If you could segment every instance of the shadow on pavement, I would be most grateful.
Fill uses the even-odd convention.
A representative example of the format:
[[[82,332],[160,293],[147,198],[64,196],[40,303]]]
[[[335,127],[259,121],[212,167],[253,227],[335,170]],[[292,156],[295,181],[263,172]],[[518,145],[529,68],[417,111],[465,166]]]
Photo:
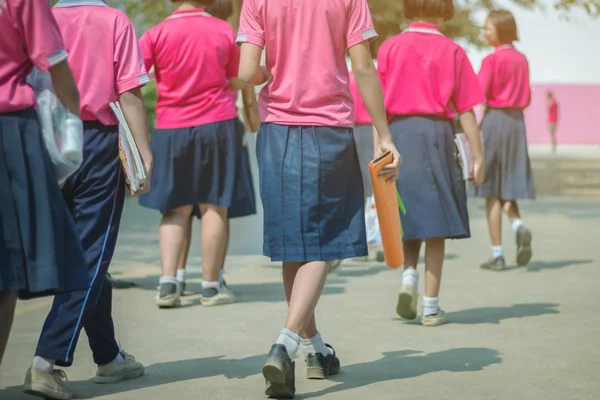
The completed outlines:
[[[298,399],[305,399],[318,398],[325,395],[354,389],[376,383],[411,378],[441,371],[460,372],[471,372],[480,371],[493,364],[498,364],[502,362],[501,354],[497,350],[486,348],[458,348],[449,350],[421,355],[415,355],[422,352],[408,350],[383,353],[383,357],[374,361],[346,366],[342,366],[342,371],[339,376],[328,378],[334,382],[339,382],[339,384],[316,392],[298,395]]]
[[[559,304],[551,303],[530,303],[528,304],[518,304],[508,307],[486,307],[467,309],[448,313],[448,317],[449,323],[460,324],[482,324],[487,323],[494,324],[498,324],[503,320],[515,318],[522,318],[553,314],[559,314]]]
[[[140,378],[109,385],[98,385],[91,380],[81,381],[72,381],[71,385],[78,399],[88,399],[116,394],[185,381],[220,376],[224,376],[229,379],[242,379],[259,373],[265,358],[265,354],[238,359],[230,359],[223,356],[184,360],[178,360],[146,366],[145,376]],[[22,393],[21,386],[0,390],[0,399],[5,400],[35,399],[36,398]]]
[[[537,272],[543,270],[547,270],[558,269],[571,266],[580,265],[591,264],[595,260],[589,259],[572,259],[570,260],[557,260],[553,261],[543,260],[535,260],[528,264],[525,268],[527,272]]]

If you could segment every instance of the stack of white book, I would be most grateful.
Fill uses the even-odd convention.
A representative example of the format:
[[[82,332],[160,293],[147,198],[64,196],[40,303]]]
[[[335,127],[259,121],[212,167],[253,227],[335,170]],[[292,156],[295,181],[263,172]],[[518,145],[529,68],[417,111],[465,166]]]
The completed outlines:
[[[120,124],[119,137],[119,151],[125,177],[125,182],[129,190],[132,194],[138,191],[144,184],[147,176],[143,162],[137,145],[128,125],[124,115],[118,102],[109,103]]]
[[[471,180],[474,176],[474,164],[473,159],[468,141],[465,134],[459,133],[455,135],[455,140],[454,140],[458,150],[459,158],[462,170],[462,176],[464,180]]]

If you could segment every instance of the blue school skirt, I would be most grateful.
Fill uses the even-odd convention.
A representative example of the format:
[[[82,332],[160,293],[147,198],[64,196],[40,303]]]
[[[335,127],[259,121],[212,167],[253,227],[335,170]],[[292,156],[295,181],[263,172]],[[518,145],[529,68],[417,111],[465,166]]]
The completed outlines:
[[[479,197],[485,197],[498,196],[504,200],[529,199],[535,199],[535,192],[532,169],[528,153],[526,131],[523,111],[518,109],[492,109],[486,110],[481,126],[485,160],[485,175],[484,182],[478,187],[469,186],[469,194]]]
[[[256,200],[249,154],[245,138],[245,129],[243,123],[237,118],[236,130],[239,136],[239,140],[244,144],[237,160],[237,170],[235,188],[235,193],[233,202],[228,209],[228,218],[230,219],[248,216],[256,214]],[[195,205],[191,214],[201,220],[201,213],[198,205]]]
[[[259,130],[257,141],[257,156],[259,167],[260,192],[264,210],[264,234],[263,253],[273,261],[299,262],[328,261],[368,255],[366,239],[363,183],[352,129],[320,126],[289,126],[263,122]]]
[[[209,204],[221,207],[231,207],[241,195],[240,190],[236,186],[240,179],[240,160],[244,149],[238,126],[239,120],[235,118],[229,120],[206,124],[189,128],[169,129],[157,129],[153,135],[151,145],[154,158],[154,166],[150,192],[141,196],[139,201],[142,206],[158,210],[162,212],[188,205]]]
[[[354,126],[354,135],[356,143],[360,166],[365,195],[365,197],[371,196],[373,192],[370,174],[369,164],[374,158],[373,128],[371,124],[366,125],[363,124]]]
[[[465,183],[462,177],[454,141],[454,127],[451,120],[425,116],[393,117],[390,127],[394,142],[403,158],[403,162],[400,168],[397,186],[400,195],[406,207],[407,214],[401,216],[404,233],[403,241],[439,237],[457,239],[470,237],[470,233]]]
[[[18,112],[0,114],[0,291],[19,291],[19,298],[25,299],[87,289],[89,285],[88,273],[82,247],[73,221],[58,185],[54,169],[43,140],[36,112],[32,108]]]

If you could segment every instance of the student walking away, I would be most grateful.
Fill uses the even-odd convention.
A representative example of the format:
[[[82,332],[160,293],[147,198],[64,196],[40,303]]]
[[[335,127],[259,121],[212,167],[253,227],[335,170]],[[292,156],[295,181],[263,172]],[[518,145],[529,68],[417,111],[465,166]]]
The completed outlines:
[[[235,201],[228,209],[227,232],[225,247],[225,254],[229,246],[230,234],[230,219],[248,216],[256,214],[256,203],[252,173],[246,138],[246,131],[255,133],[258,129],[260,121],[255,90],[253,86],[248,86],[241,89],[242,96],[244,123],[239,118],[236,126],[239,138],[242,143],[242,150],[236,166],[238,167]],[[185,232],[185,241],[183,247],[183,253],[179,260],[176,276],[180,295],[185,295],[187,266],[192,236],[192,224],[194,216],[201,220],[202,215],[199,207],[195,204],[189,223]],[[226,22],[233,14],[233,5],[231,0],[216,0],[213,4],[206,8],[207,13]],[[224,287],[228,287],[224,277],[224,258],[219,276],[219,280]],[[239,96],[240,90],[232,90],[233,99],[236,104]],[[212,302],[205,302],[205,305],[217,305]],[[233,51],[238,51],[237,46]]]
[[[264,209],[264,226],[263,253],[273,261],[282,261],[284,287],[289,307],[285,325],[271,349],[262,370],[266,383],[266,394],[275,397],[295,397],[295,357],[300,346],[306,358],[308,379],[323,379],[340,372],[340,362],[333,348],[325,343],[316,326],[315,310],[327,277],[328,266],[332,261],[367,255],[364,212],[364,191],[353,131],[353,100],[349,88],[349,77],[345,56],[348,49],[358,87],[378,131],[381,151],[391,151],[394,161],[381,172],[380,178],[392,181],[396,179],[401,158],[392,141],[386,119],[381,89],[371,56],[368,42],[376,37],[366,0],[300,2],[293,0],[245,0],[243,7],[237,42],[241,43],[240,80],[257,86],[269,81],[259,94],[261,121],[257,142],[261,197]],[[266,50],[266,66],[260,67],[262,51]]]
[[[159,232],[162,270],[156,302],[159,308],[178,307],[181,303],[177,270],[185,251],[185,241],[190,229],[192,211],[197,206],[202,217],[202,231],[201,244],[203,275],[201,303],[206,306],[232,303],[235,297],[222,279],[221,268],[224,263],[228,239],[228,211],[245,193],[239,189],[240,162],[243,152],[239,121],[231,90],[240,90],[244,86],[236,79],[239,56],[232,27],[226,22],[210,15],[204,8],[213,4],[214,0],[198,1],[174,1],[177,10],[165,20],[145,33],[140,40],[144,61],[148,69],[154,67],[158,93],[156,130],[152,138],[152,149],[156,163],[152,183],[153,190],[140,198],[140,205],[163,212]]]
[[[104,384],[142,376],[145,367],[117,344],[112,316],[112,287],[107,274],[116,244],[124,200],[125,188],[119,153],[119,132],[118,121],[108,103],[119,101],[144,161],[148,175],[153,168],[141,88],[148,80],[132,23],[125,14],[99,0],[60,0],[53,10],[69,53],[74,76],[81,93],[80,115],[84,126],[83,162],[79,170],[68,179],[63,188],[63,196],[74,219],[85,254],[85,263],[88,269],[89,289],[56,296],[41,333],[32,366],[27,373],[24,388],[26,392],[52,399],[71,399],[74,395],[64,372],[53,370],[56,365],[66,367],[71,366],[81,330],[85,329],[94,360],[98,367],[94,382]],[[135,195],[148,190],[146,185]]]
[[[418,280],[417,266],[421,247],[425,242],[425,286],[421,324],[427,326],[437,326],[446,323],[446,314],[439,306],[439,296],[445,252],[445,239],[463,239],[471,237],[467,207],[466,187],[456,154],[454,112],[458,112],[462,128],[470,145],[474,160],[474,172],[473,183],[478,184],[484,179],[483,156],[480,136],[473,108],[485,101],[475,73],[464,49],[440,32],[439,26],[453,17],[454,9],[452,0],[404,0],[404,16],[412,22],[407,30],[383,43],[378,52],[378,72],[382,83],[387,114],[391,116],[390,127],[395,144],[403,151],[404,160],[397,183],[398,191],[408,211],[402,218],[405,261],[401,286],[396,309],[400,317],[411,320],[417,318]]]
[[[523,110],[529,106],[531,97],[528,61],[526,57],[514,47],[513,43],[518,40],[517,25],[511,13],[505,10],[494,10],[489,14],[483,29],[483,36],[486,43],[496,49],[484,59],[479,74],[479,80],[486,97],[486,111],[481,124],[485,154],[485,180],[480,186],[472,189],[475,196],[485,198],[487,219],[492,246],[490,260],[481,265],[482,269],[500,271],[505,269],[506,265],[502,243],[502,210],[508,216],[515,234],[517,247],[516,262],[520,267],[528,264],[532,256],[532,232],[525,226],[517,203],[517,199],[535,199],[535,193],[532,170],[528,152],[526,130]]]
[[[23,300],[88,288],[88,281],[83,252],[74,223],[61,195],[53,164],[46,148],[38,118],[34,109],[36,101],[33,89],[25,81],[34,66],[41,71],[49,71],[57,98],[75,115],[79,115],[79,94],[67,61],[68,56],[59,30],[48,3],[31,0],[8,0],[0,3],[0,137],[0,365],[5,350],[12,324],[17,297]]]
[[[547,105],[546,104],[547,112],[547,117],[548,131],[551,137],[552,154],[556,154],[557,146],[557,139],[556,135],[558,124],[559,106],[554,94],[552,91],[547,91],[546,97]]]

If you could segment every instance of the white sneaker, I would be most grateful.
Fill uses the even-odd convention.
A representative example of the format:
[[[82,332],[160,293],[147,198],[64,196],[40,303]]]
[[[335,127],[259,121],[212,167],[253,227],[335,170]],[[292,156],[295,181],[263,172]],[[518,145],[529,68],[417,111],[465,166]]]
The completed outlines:
[[[214,306],[228,304],[235,302],[235,296],[231,290],[228,287],[224,279],[218,288],[213,287],[205,288],[204,287],[200,301],[203,306]]]
[[[99,384],[109,384],[118,382],[129,379],[137,378],[143,376],[145,372],[144,366],[131,355],[122,350],[121,351],[121,355],[123,356],[123,360],[119,361],[114,361],[104,365],[99,365],[94,381]]]
[[[30,368],[27,372],[23,388],[24,392],[28,394],[41,397],[46,399],[63,400],[69,400],[73,398],[73,393],[69,385],[66,373],[62,370],[54,370],[52,374],[49,374],[35,368]]]
[[[397,308],[397,314],[404,319],[411,320],[415,319],[417,316],[417,304],[419,296],[417,290],[414,286],[410,285],[403,285],[401,289],[398,297]]]

